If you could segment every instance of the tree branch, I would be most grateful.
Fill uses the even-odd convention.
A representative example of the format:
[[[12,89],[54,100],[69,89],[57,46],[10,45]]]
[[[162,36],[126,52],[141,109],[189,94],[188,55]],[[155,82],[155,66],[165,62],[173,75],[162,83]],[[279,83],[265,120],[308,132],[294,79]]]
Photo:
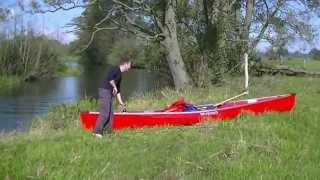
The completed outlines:
[[[114,8],[112,8],[104,18],[99,21],[99,22],[95,24],[93,28],[96,30],[93,32],[92,33],[89,41],[81,51],[82,52],[88,48],[92,43],[94,39],[96,33],[103,30],[112,30],[119,29],[119,27],[115,27],[107,28],[108,27],[100,28],[99,25],[100,25],[109,19],[110,19],[111,16],[114,11]]]
[[[159,40],[163,39],[164,35],[160,33],[153,32],[138,24],[128,15],[128,11],[135,11],[142,10],[143,12],[150,13],[150,16],[154,17],[156,21],[157,19],[148,5],[136,0],[133,2],[140,6],[139,8],[132,7],[120,1],[116,0],[112,0],[115,4],[113,8],[111,8],[106,16],[93,26],[94,31],[92,33],[89,41],[84,47],[81,51],[82,52],[86,50],[92,43],[95,37],[96,33],[103,30],[119,30],[121,31],[130,33],[142,38],[150,40],[158,39]],[[128,24],[123,24],[117,21],[113,18],[111,18],[111,17],[115,11],[119,10],[120,8],[120,15],[123,16]],[[100,27],[104,22],[108,21],[114,24],[114,27]],[[163,29],[162,25],[159,21],[154,23],[158,23],[157,27],[161,30]],[[141,8],[141,7],[146,7],[142,9]]]
[[[126,14],[124,14],[124,15],[126,19],[129,23],[131,25],[134,27],[135,27],[141,31],[142,32],[151,36],[152,36],[155,34],[151,32],[145,28],[135,23],[133,19],[132,19]]]
[[[263,0],[265,7],[266,5],[267,14],[266,19],[267,17],[266,21],[269,22],[269,14],[270,10],[269,12],[269,7],[266,1],[267,0]]]
[[[112,0],[113,2],[119,5],[120,5],[126,9],[133,11],[141,10],[141,8],[140,7],[136,8],[131,7],[128,5],[120,1],[116,0]]]
[[[265,23],[262,27],[262,28],[259,34],[254,40],[251,46],[251,49],[254,49],[257,45],[264,34],[269,25],[269,19],[275,16],[278,11],[282,5],[282,3],[279,4],[279,2],[276,8],[271,14],[270,17],[268,13],[268,16],[267,21]]]
[[[80,52],[82,52],[89,48],[89,47],[92,43],[94,39],[96,33],[103,30],[115,30],[120,28],[118,27],[105,27],[103,28],[96,28],[96,29],[91,35],[89,42],[85,45],[83,49],[80,50]]]
[[[94,4],[98,2],[98,0],[93,0],[93,1],[87,4],[78,4],[74,1],[72,1],[62,4],[58,2],[54,4],[50,4],[47,6],[50,6],[54,9],[50,9],[44,10],[38,8],[40,7],[35,7],[38,9],[32,10],[27,11],[27,13],[35,14],[40,13],[44,14],[45,13],[52,13],[56,12],[60,10],[66,11],[78,8],[85,8]],[[65,4],[69,5],[71,6],[64,6]]]
[[[147,14],[153,18],[153,22],[160,31],[163,32],[163,25],[156,16],[148,4],[142,2],[137,0],[132,1],[140,7],[134,8],[136,7],[132,7],[120,1],[116,0],[111,0],[116,4],[117,4],[122,7],[126,10],[135,11],[141,11]],[[141,26],[134,22],[134,20],[128,16],[129,15],[125,12],[123,12],[124,16],[129,23],[133,26],[137,28],[141,31],[152,36],[156,36],[154,35],[158,33],[154,33]]]

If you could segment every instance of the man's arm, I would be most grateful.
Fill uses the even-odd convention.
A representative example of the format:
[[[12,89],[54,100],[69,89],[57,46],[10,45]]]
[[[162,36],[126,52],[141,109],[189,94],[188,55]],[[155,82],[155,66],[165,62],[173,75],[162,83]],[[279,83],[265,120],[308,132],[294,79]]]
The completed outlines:
[[[125,104],[122,99],[120,91],[118,94],[117,92],[117,99],[120,105],[125,106]]]
[[[113,80],[109,81],[109,82],[113,88],[113,93],[115,96],[118,92],[118,89],[117,88],[114,80]]]

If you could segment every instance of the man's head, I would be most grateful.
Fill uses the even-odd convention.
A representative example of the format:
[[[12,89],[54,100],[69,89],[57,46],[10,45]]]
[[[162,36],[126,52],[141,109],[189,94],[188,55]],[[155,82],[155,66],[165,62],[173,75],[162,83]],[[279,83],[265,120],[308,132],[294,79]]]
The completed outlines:
[[[122,57],[124,58],[121,58],[120,62],[120,66],[119,64],[121,72],[125,72],[130,70],[131,69],[131,65],[132,63],[131,59],[127,57]]]

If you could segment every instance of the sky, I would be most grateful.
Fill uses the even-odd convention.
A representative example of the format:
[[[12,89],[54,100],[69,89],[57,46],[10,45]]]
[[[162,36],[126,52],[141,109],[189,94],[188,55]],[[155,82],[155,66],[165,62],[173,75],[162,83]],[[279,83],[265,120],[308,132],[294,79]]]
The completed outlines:
[[[84,9],[80,8],[71,10],[67,11],[59,11],[54,13],[36,14],[37,15],[25,14],[23,16],[23,21],[21,16],[17,19],[20,23],[22,20],[25,25],[32,24],[32,26],[38,33],[42,33],[54,39],[56,39],[64,43],[69,43],[77,38],[74,33],[66,33],[73,28],[67,28],[66,25],[71,22],[73,18],[80,16]],[[4,7],[9,8],[17,14],[21,14],[21,10],[19,8],[17,4],[17,0],[0,0],[0,6]],[[13,27],[13,21],[10,21],[3,25],[3,27],[8,29]],[[24,0],[27,1],[29,0]]]
[[[33,24],[34,29],[40,33],[42,33],[54,39],[56,39],[64,43],[69,43],[77,38],[74,33],[66,33],[73,29],[71,28],[64,27],[71,22],[73,18],[80,16],[84,9],[80,8],[67,11],[60,10],[54,13],[50,13],[33,15],[28,14],[23,17],[24,24]],[[319,30],[317,30],[317,34],[314,39],[312,43],[308,43],[299,39],[298,39],[288,44],[287,47],[290,52],[301,51],[299,52],[308,53],[313,47],[320,49],[320,19],[319,16],[315,16],[309,20],[315,28]],[[0,6],[10,8],[15,11],[19,13],[19,9],[17,5],[17,0],[0,0]],[[260,42],[258,45],[258,50],[264,52],[268,50],[269,44],[265,42]],[[13,22],[8,22],[5,27],[13,27]],[[31,0],[23,0],[27,2]]]

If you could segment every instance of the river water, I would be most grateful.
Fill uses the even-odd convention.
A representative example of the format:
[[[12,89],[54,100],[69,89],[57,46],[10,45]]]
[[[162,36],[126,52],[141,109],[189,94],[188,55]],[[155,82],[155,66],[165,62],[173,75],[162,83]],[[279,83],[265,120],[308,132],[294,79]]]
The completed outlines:
[[[57,104],[76,101],[88,97],[98,98],[98,88],[106,72],[108,67],[100,67],[94,66],[85,68],[82,74],[78,76],[59,77],[54,79],[38,81],[30,83],[27,83],[21,86],[2,93],[0,95],[0,132],[9,132],[15,130],[22,131],[26,129],[34,117],[41,115],[45,115],[48,111],[48,105]],[[143,70],[132,70],[129,72],[125,72],[123,75],[121,91],[125,99],[132,95],[151,91],[157,88],[158,76],[153,73],[147,72]],[[79,66],[76,64],[71,64],[71,66]]]

